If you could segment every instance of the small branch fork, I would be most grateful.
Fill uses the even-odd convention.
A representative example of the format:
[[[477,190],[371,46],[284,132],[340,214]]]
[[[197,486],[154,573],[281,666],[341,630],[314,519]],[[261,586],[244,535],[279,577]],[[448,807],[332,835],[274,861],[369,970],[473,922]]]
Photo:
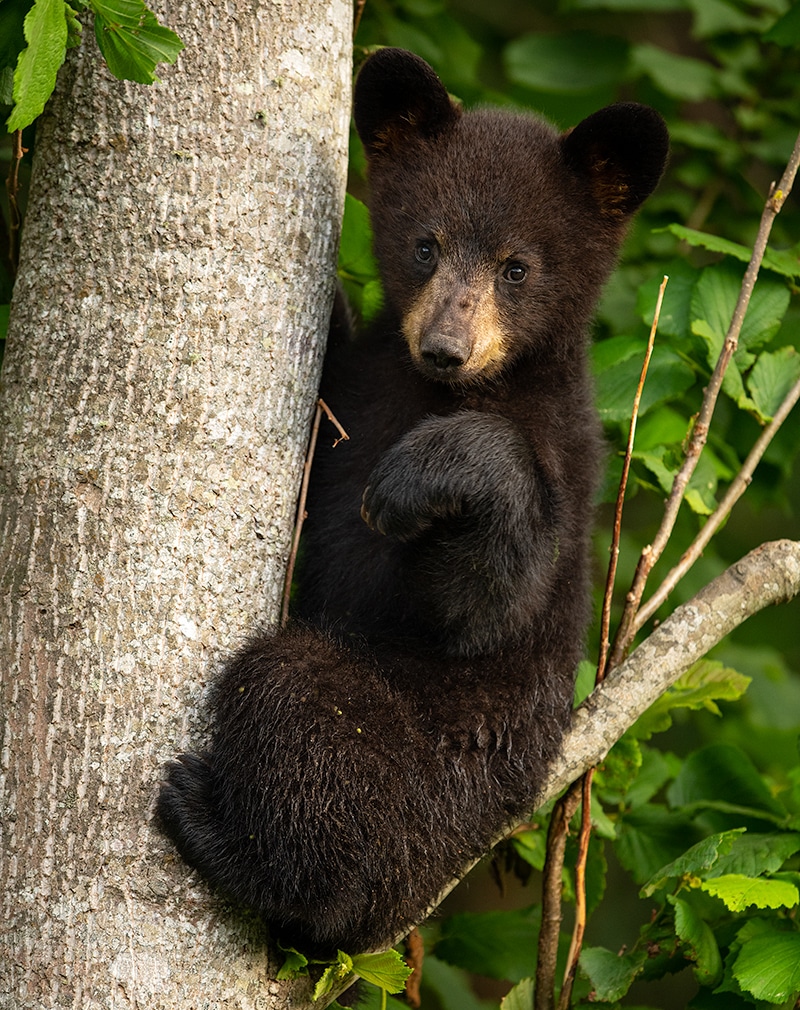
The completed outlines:
[[[643,549],[626,602],[611,654],[611,667],[617,666],[626,653],[641,622],[637,624],[637,613],[650,572],[662,554],[674,527],[685,490],[696,467],[707,439],[710,423],[726,370],[737,348],[739,336],[765,251],[773,222],[791,191],[800,163],[800,135],[798,135],[791,157],[777,187],[773,185],[765,205],[750,261],[745,273],[729,329],[694,425],[683,463],[674,480],[661,525],[652,544]]]
[[[317,402],[304,467],[293,538],[284,584],[280,626],[284,628],[288,620],[290,599],[292,582],[303,524],[308,515],[305,508],[311,470],[323,412],[340,434],[333,444],[335,448],[341,441],[349,440],[349,436],[333,414],[323,399],[319,398]]]
[[[644,607],[640,607],[647,579],[670,538],[684,494],[706,442],[711,419],[727,368],[736,350],[744,319],[760,268],[774,219],[791,191],[800,163],[800,134],[778,187],[773,184],[766,202],[752,254],[743,281],[726,338],[696,418],[683,463],[674,480],[660,528],[652,544],[643,549],[612,648],[609,644],[610,611],[619,549],[622,512],[640,400],[667,281],[666,276],[661,284],[649,342],[634,403],[615,514],[609,565],[602,610],[600,651],[595,686],[601,685],[607,672],[616,668],[626,656],[637,630],[652,616],[700,554],[751,481],[753,473],[764,452],[800,396],[800,380],[791,388],[767,428],[763,431],[714,513],[708,518],[702,530]],[[585,871],[591,827],[591,789],[594,767],[590,767],[556,803],[551,820],[543,897],[543,914],[538,953],[535,1010],[553,1010],[555,1003],[555,961],[560,922],[560,905],[552,907],[554,879],[560,885],[567,828],[580,798],[582,813],[576,869],[576,911],[574,931],[557,1010],[568,1010],[586,923]],[[558,840],[550,845],[551,834]]]

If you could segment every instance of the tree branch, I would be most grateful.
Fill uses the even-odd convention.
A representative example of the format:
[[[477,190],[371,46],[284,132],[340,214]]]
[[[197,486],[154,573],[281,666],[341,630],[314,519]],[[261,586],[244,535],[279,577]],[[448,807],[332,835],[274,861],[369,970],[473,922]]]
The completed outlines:
[[[574,713],[572,723],[537,797],[537,806],[543,805],[580,777],[587,769],[601,763],[613,745],[647,708],[696,662],[701,659],[728,634],[752,615],[768,606],[786,602],[800,593],[800,541],[780,540],[760,545],[717,577],[688,602],[680,606],[610,674]],[[448,884],[428,910],[429,915],[474,866],[474,861],[464,868],[459,877]],[[517,825],[507,825],[496,837],[495,844],[509,835]]]
[[[728,634],[752,615],[770,605],[786,602],[800,592],[800,541],[779,540],[761,545],[721,574],[659,625],[575,712],[570,730],[563,739],[558,757],[552,766],[538,798],[540,804],[553,797],[588,768],[601,762],[613,745],[646,709],[688,669]]]

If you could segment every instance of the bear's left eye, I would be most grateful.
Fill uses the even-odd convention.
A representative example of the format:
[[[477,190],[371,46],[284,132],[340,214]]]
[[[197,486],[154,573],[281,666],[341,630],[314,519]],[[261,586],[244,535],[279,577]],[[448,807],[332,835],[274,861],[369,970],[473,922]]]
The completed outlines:
[[[435,242],[431,240],[418,240],[415,245],[415,251],[414,249],[415,258],[419,263],[430,266],[435,264],[437,257],[437,247]]]
[[[502,274],[503,279],[509,283],[514,284],[520,284],[526,279],[528,272],[527,268],[521,263],[514,261],[506,264],[503,269]]]

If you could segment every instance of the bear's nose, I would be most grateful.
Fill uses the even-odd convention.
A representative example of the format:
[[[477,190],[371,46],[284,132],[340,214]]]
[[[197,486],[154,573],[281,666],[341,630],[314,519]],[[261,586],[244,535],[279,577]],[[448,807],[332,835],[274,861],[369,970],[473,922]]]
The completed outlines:
[[[421,356],[426,364],[438,371],[453,371],[463,366],[469,358],[470,348],[465,340],[454,335],[439,333],[433,333],[423,338],[420,348]]]

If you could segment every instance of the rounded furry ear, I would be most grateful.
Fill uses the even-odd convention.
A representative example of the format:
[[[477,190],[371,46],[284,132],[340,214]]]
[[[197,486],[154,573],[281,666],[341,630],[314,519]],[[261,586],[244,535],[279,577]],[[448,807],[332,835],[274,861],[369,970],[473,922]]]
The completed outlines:
[[[451,101],[445,88],[433,70],[424,60],[405,50],[394,48],[384,48],[371,55],[363,64],[357,78],[354,97],[354,113],[357,130],[369,156],[398,149],[397,145],[408,141],[411,134],[426,137],[432,137],[443,131],[460,117],[461,112]]]
[[[663,172],[669,149],[668,131],[662,116],[650,107],[634,103],[620,103],[606,107],[591,115],[563,136],[561,142],[564,158],[572,169],[588,179],[590,190],[602,213],[607,216],[620,217],[632,214],[654,190]]]

